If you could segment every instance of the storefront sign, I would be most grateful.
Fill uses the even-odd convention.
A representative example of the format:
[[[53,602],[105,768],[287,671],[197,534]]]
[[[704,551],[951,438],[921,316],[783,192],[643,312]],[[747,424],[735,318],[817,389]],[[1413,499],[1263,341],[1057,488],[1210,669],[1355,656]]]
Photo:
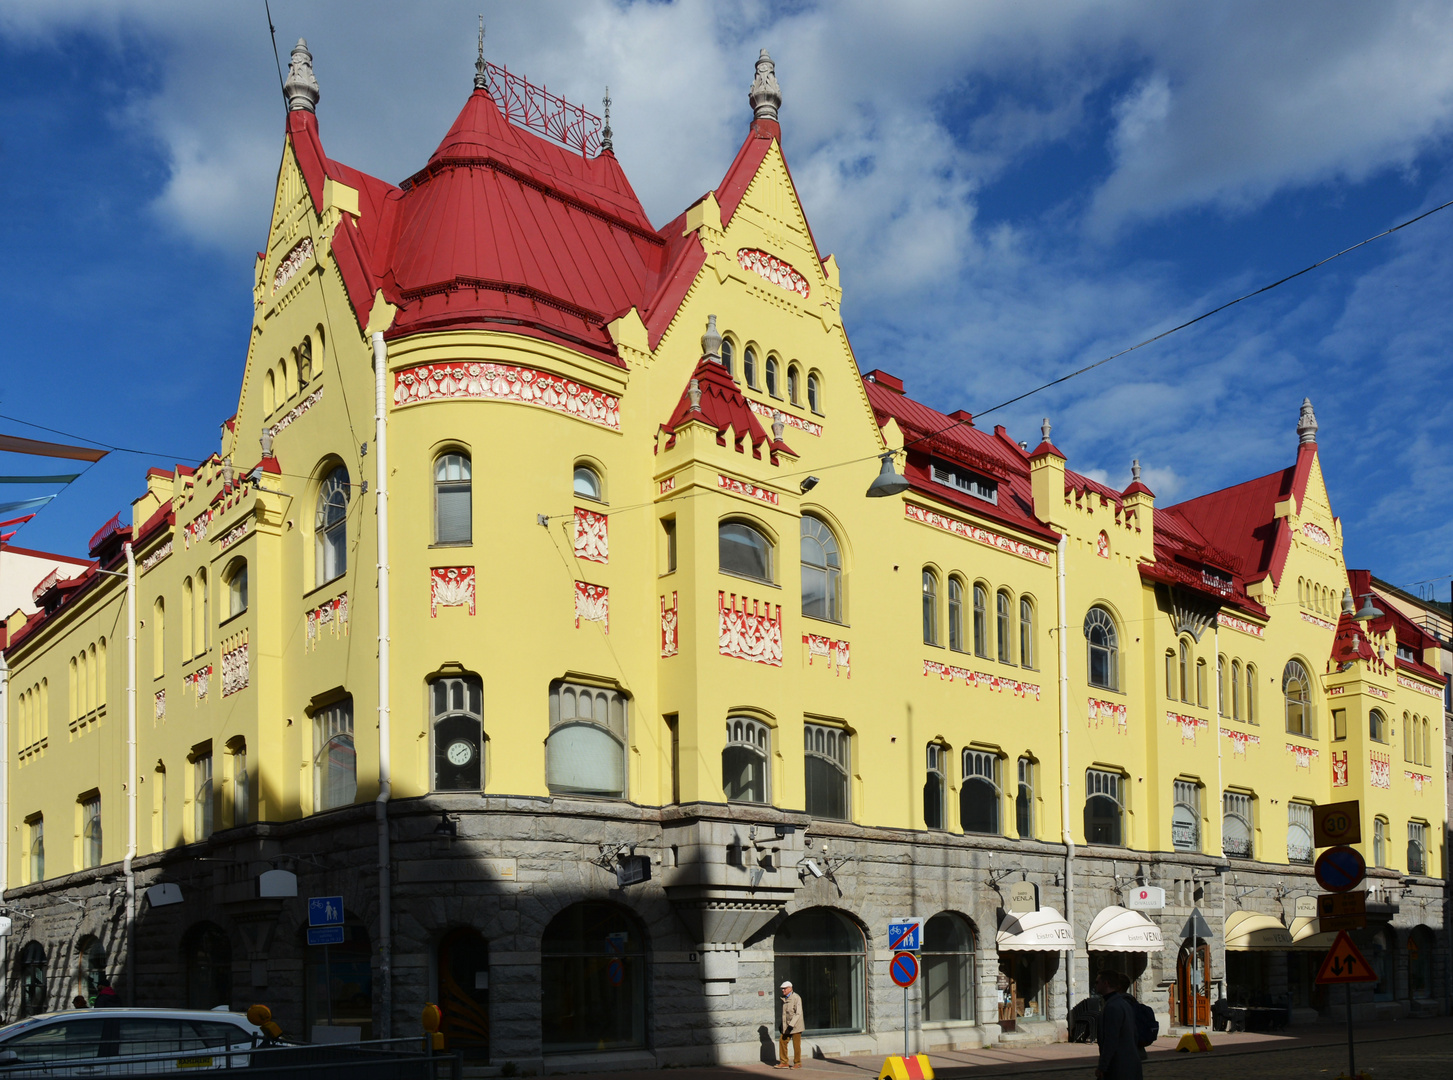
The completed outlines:
[[[1293,914],[1293,918],[1317,918],[1318,910],[1317,897],[1309,895],[1295,897]]]
[[[1162,910],[1165,906],[1165,892],[1162,887],[1148,886],[1140,886],[1127,891],[1125,895],[1125,907],[1134,910]]]
[[[1030,882],[1021,881],[1008,886],[1005,891],[1005,910],[1010,913],[1017,914],[1032,912],[1039,910],[1039,893],[1037,884]]]

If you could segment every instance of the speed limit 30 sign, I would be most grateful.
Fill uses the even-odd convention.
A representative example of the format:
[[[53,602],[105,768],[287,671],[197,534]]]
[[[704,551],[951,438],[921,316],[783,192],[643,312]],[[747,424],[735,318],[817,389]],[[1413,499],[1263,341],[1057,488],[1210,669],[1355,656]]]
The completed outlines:
[[[1313,810],[1314,842],[1316,848],[1361,843],[1360,820],[1360,802],[1355,800],[1315,806]]]

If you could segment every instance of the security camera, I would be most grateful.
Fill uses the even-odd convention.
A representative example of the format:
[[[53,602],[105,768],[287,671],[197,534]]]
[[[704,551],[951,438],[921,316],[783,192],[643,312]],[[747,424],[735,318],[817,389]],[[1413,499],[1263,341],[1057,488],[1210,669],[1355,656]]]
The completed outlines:
[[[824,872],[813,859],[805,859],[804,864],[807,869],[814,877],[819,879],[824,877]]]

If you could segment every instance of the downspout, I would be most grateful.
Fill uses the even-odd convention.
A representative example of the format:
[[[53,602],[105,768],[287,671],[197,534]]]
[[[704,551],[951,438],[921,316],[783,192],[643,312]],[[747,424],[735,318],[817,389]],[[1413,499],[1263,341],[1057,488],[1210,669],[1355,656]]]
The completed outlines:
[[[1065,847],[1065,919],[1074,928],[1074,894],[1075,846],[1071,825],[1069,718],[1069,685],[1067,635],[1066,574],[1067,536],[1062,533],[1057,544],[1057,579],[1060,751],[1062,834]],[[1067,985],[1067,1022],[1075,1003],[1075,948],[1072,942],[1066,967]]]
[[[8,690],[9,668],[2,648],[0,648],[0,901],[8,889],[9,844],[8,799]],[[8,951],[9,936],[0,938],[0,1003],[8,1002],[8,977],[10,969]]]
[[[128,838],[127,849],[123,862],[126,896],[127,1003],[135,1005],[136,959],[134,948],[136,912],[136,884],[133,864],[138,848],[137,823],[137,734],[136,711],[137,679],[136,656],[136,567],[133,545],[129,542],[124,545],[127,566],[126,583],[127,607],[127,786]]]
[[[387,349],[382,330],[372,333],[375,376],[376,536],[377,548],[378,642],[378,717],[379,739],[378,792],[375,800],[377,824],[381,1003],[381,1037],[391,1039],[392,1015],[391,955],[391,865],[388,808],[391,792],[390,653],[389,566],[387,492],[386,391]]]

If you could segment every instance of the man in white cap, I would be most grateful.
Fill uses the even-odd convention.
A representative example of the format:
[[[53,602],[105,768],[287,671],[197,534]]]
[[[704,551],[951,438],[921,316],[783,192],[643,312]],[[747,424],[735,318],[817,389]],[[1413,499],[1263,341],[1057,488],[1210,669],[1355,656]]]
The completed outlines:
[[[801,1036],[804,1025],[804,1016],[801,998],[793,992],[793,985],[789,980],[781,983],[782,1004],[781,1034],[779,1039],[780,1061],[775,1067],[780,1069],[801,1068]],[[793,1049],[796,1063],[789,1065],[789,1040]]]

